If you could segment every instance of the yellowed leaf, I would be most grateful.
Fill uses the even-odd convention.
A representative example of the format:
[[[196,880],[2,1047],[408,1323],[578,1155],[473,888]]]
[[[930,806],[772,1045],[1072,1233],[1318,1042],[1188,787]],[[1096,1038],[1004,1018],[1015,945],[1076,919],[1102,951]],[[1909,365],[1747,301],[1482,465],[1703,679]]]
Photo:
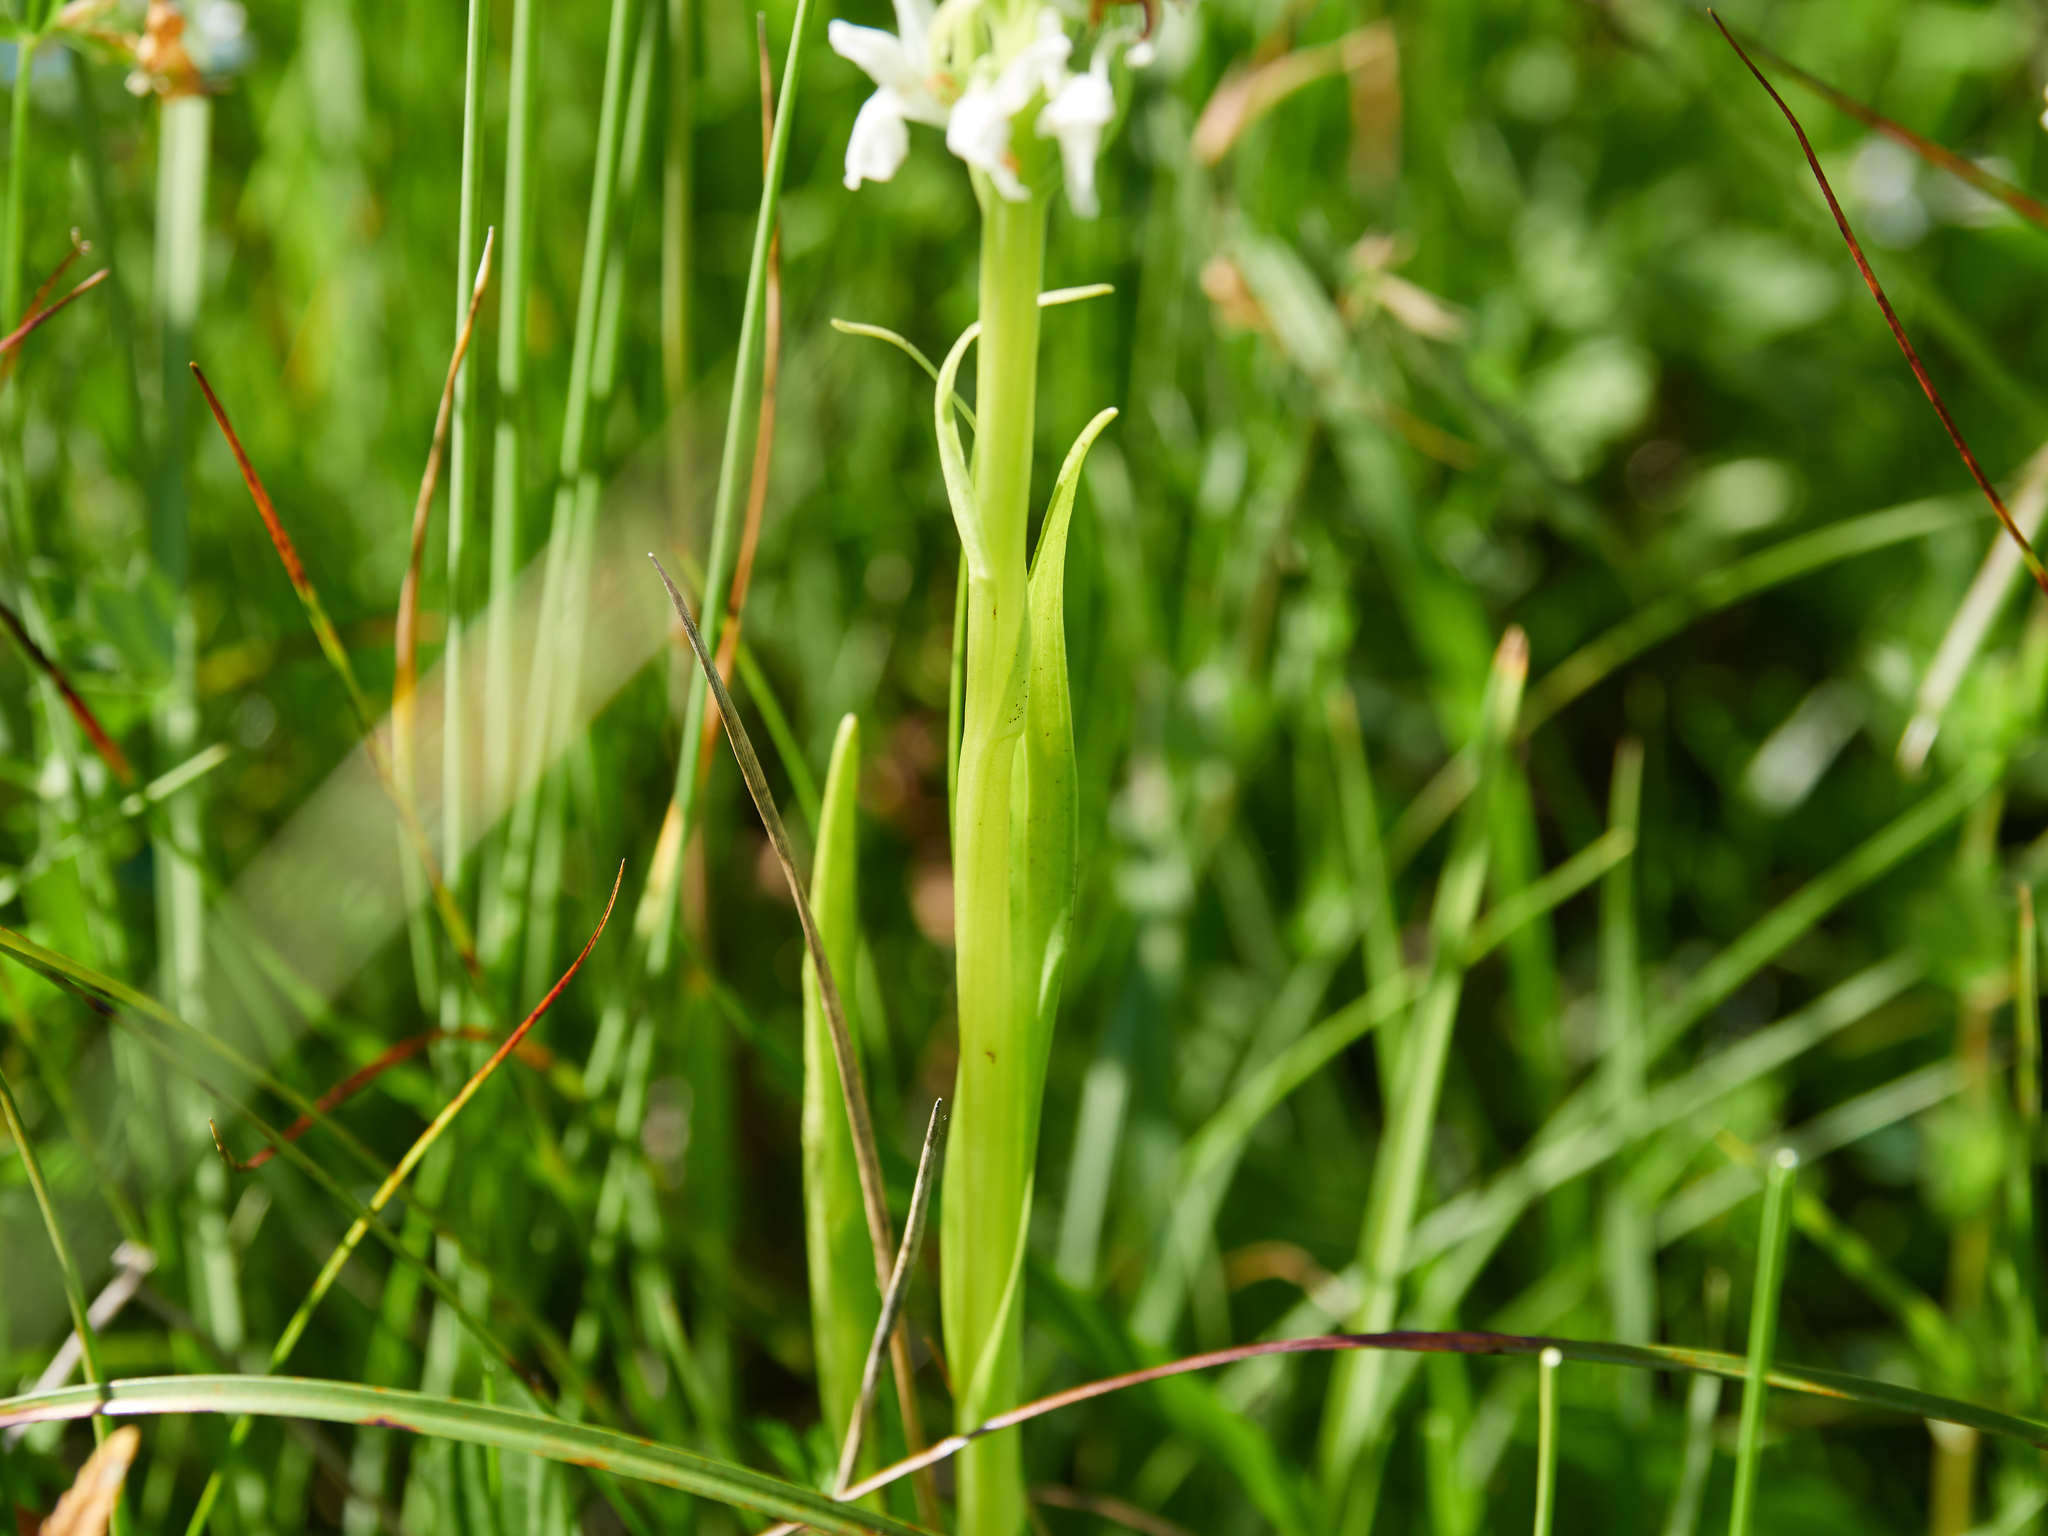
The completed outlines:
[[[40,1536],[104,1536],[124,1482],[139,1445],[139,1431],[132,1425],[115,1429],[83,1464],[73,1483],[41,1525]]]

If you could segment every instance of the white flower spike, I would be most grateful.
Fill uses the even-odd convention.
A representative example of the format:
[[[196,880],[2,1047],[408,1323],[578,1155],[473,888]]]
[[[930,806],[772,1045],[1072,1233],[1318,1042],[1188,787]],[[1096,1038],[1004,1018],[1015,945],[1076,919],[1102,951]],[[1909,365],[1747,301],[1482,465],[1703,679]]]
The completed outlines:
[[[1114,117],[1114,97],[1108,80],[1106,55],[1098,53],[1088,73],[1069,77],[1038,114],[1038,135],[1058,140],[1067,194],[1076,213],[1085,218],[1094,218],[1100,210],[1095,188],[1095,171],[1102,135]]]
[[[827,32],[831,47],[865,72],[877,87],[858,113],[846,151],[845,183],[849,189],[892,178],[908,155],[910,122],[943,128],[949,152],[984,175],[999,196],[1013,202],[1030,198],[1014,144],[1019,130],[1058,141],[1069,201],[1084,218],[1096,215],[1095,164],[1103,136],[1115,114],[1108,74],[1109,56],[1127,41],[1116,28],[1103,37],[1090,69],[1080,76],[1068,72],[1072,48],[1060,10],[1051,4],[1036,4],[1028,32],[1006,25],[991,54],[956,65],[951,39],[973,20],[983,0],[952,0],[935,11],[932,0],[895,0],[897,33],[833,20]]]

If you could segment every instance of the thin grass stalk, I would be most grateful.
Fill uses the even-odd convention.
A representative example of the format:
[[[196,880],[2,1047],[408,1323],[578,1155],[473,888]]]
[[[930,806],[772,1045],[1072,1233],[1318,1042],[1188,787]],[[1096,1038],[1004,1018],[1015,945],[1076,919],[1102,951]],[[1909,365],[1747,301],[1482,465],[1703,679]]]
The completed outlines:
[[[442,868],[459,901],[463,891],[462,868],[470,837],[471,743],[466,727],[469,662],[465,625],[476,609],[477,570],[471,528],[478,492],[482,430],[481,396],[475,384],[475,372],[466,355],[456,363],[449,451],[447,534],[448,627],[443,656]],[[455,266],[457,335],[466,339],[472,327],[479,290],[469,275],[482,264],[478,233],[483,227],[484,112],[490,10],[487,0],[470,0],[465,46],[463,142]],[[445,984],[440,1004],[443,1028],[454,1028],[461,1022],[462,992]],[[480,247],[487,252],[495,241],[495,231],[483,230]]]
[[[584,463],[600,312],[612,235],[612,223],[638,13],[638,0],[611,0],[591,191],[571,348],[570,369],[536,625],[540,633],[566,637],[577,542],[576,493]],[[526,908],[536,886],[536,856],[544,838],[543,819],[559,827],[560,775],[548,773],[549,757],[561,744],[553,738],[558,719],[557,690],[565,685],[554,644],[537,647],[527,687],[526,740],[518,749],[533,787],[517,801],[511,818],[499,881],[508,924],[526,934],[529,961],[545,941],[536,939]]]
[[[753,747],[686,601],[656,557],[650,555],[679,619],[724,726],[747,789],[757,809],[798,914],[815,989],[829,1027],[826,1031],[840,1088],[878,1293],[885,1295],[890,1287],[896,1251],[860,1060],[830,958],[797,870],[787,833]],[[890,1345],[906,1439],[914,1447],[922,1438],[912,1382],[907,1331],[899,1325]],[[921,1508],[933,1497],[921,1491]]]
[[[1695,1375],[1686,1394],[1685,1431],[1680,1474],[1661,1536],[1695,1536],[1714,1451],[1714,1430],[1723,1388],[1722,1378],[1709,1372]],[[1705,1306],[1708,1341],[1718,1349],[1725,1329],[1730,1287],[1726,1271],[1716,1268],[1708,1271],[1705,1283]]]
[[[2013,1064],[2015,1137],[2006,1159],[2006,1207],[2008,1227],[2008,1264],[2014,1290],[2011,1346],[2015,1397],[2030,1408],[2042,1402],[2043,1370],[2039,1312],[2039,1269],[2034,1172],[2041,1117],[2041,1040],[2038,965],[2039,947],[2032,888],[2024,883],[2019,886],[2015,963],[2014,1060]]]
[[[1791,1218],[1792,1196],[1799,1158],[1790,1148],[1780,1148],[1773,1156],[1765,1188],[1746,1362],[1744,1397],[1736,1450],[1736,1467],[1729,1528],[1730,1536],[1749,1536],[1753,1523],[1758,1473],[1762,1447],[1767,1390],[1772,1364]]]
[[[1405,971],[1399,931],[1399,919],[1381,837],[1374,784],[1355,701],[1348,685],[1339,684],[1330,689],[1325,702],[1325,721],[1332,752],[1347,865],[1359,917],[1367,987],[1378,986]],[[1398,1059],[1399,1027],[1381,1030],[1377,1043],[1380,1071],[1391,1077]]]
[[[1600,915],[1600,1000],[1608,1113],[1627,1125],[1636,1123],[1645,1093],[1644,1028],[1635,860],[1619,861],[1603,879]],[[1655,1333],[1656,1282],[1648,1216],[1623,1180],[1607,1190],[1601,1220],[1609,1299],[1617,1338],[1644,1343]],[[1612,832],[1634,839],[1640,834],[1644,754],[1641,742],[1629,738],[1616,750],[1610,792],[1609,824]],[[1647,1419],[1651,1406],[1645,1381],[1634,1376],[1620,1381],[1621,1408],[1627,1422],[1640,1427]]]
[[[1563,1361],[1562,1353],[1553,1347],[1545,1349],[1539,1356],[1537,1478],[1532,1536],[1551,1536],[1554,1520],[1558,1452],[1557,1439],[1556,1377]]]
[[[1409,1238],[1423,1191],[1426,1149],[1435,1121],[1464,974],[1463,952],[1486,878],[1491,806],[1482,786],[1511,736],[1526,674],[1528,643],[1519,629],[1510,629],[1499,646],[1479,718],[1482,790],[1466,809],[1458,840],[1441,879],[1432,916],[1433,960],[1406,1037],[1397,1083],[1387,1087],[1387,1115],[1360,1236],[1361,1298],[1354,1315],[1358,1332],[1383,1332],[1395,1319]],[[1346,1358],[1333,1374],[1323,1421],[1319,1461],[1330,1518],[1348,1532],[1369,1529],[1378,1491],[1377,1446],[1385,1443],[1384,1357],[1372,1354]]]
[[[531,226],[534,194],[534,140],[538,106],[534,74],[540,0],[513,0],[509,65],[504,187],[500,217],[503,232],[492,449],[491,517],[486,645],[487,673],[484,714],[485,779],[492,803],[503,805],[517,768],[512,701],[517,684],[514,674],[513,592],[522,560],[521,519],[523,493]],[[505,891],[494,880],[484,886],[487,915],[480,923],[487,967],[496,972],[515,923]]]
[[[651,117],[653,75],[660,48],[658,12],[648,5],[640,9],[616,157],[617,188],[604,247],[587,378],[580,392],[590,419],[604,420],[618,383],[629,275],[627,233],[643,167]],[[565,425],[565,476],[557,488],[555,533],[549,557],[558,543],[566,547],[554,629],[561,642],[548,648],[546,667],[553,680],[553,718],[541,725],[548,752],[571,752],[576,699],[590,622],[589,602],[603,470],[593,459],[587,428],[577,426],[576,471],[567,476],[568,429]],[[561,895],[561,865],[571,836],[566,822],[573,797],[587,807],[591,763],[587,736],[573,744],[576,755],[547,780],[537,801],[541,820],[526,892],[526,960],[521,993],[530,994],[545,984],[553,962],[556,917]],[[571,399],[579,393],[572,367]]]

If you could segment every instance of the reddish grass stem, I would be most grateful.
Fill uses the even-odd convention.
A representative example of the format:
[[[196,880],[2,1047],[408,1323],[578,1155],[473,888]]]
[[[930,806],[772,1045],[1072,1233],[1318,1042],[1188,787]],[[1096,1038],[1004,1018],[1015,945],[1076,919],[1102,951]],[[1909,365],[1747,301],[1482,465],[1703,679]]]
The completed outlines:
[[[322,650],[341,680],[363,737],[365,751],[380,784],[396,810],[407,841],[424,872],[448,938],[480,996],[489,1004],[490,998],[469,928],[445,883],[409,793],[397,780],[349,658],[263,483],[202,369],[195,361],[189,365],[244,479],[245,485],[303,607]]]
[[[2048,207],[2012,183],[2000,178],[1962,155],[1898,123],[1818,77],[1750,35],[1748,45],[1757,54],[1822,97],[1840,111],[1914,152],[1929,164],[1953,176],[2037,226],[2048,230]]]
[[[17,614],[5,605],[0,603],[0,625],[4,625],[30,660],[58,690],[74,718],[117,780],[126,787],[135,783],[134,771],[125,756],[59,667],[31,637]]]
[[[435,1030],[403,1039],[317,1098],[312,1113],[303,1114],[279,1135],[279,1142],[296,1142],[313,1127],[317,1117],[329,1114],[384,1073],[437,1044],[452,1041],[495,1043],[499,1037],[490,1030],[468,1026],[449,1030]],[[223,1143],[216,1127],[214,1137],[217,1151],[234,1172],[253,1172],[275,1157],[280,1149],[276,1143],[265,1147],[246,1160],[236,1157]],[[519,1042],[515,1054],[534,1070],[545,1071],[554,1064],[554,1054],[538,1042]]]
[[[1707,13],[1737,56],[1771,98],[1792,129],[1856,265],[1919,384],[1963,462],[2000,521],[2018,547],[2027,570],[2044,593],[2048,593],[2048,571],[1972,452],[1898,319],[1894,309],[1870,265],[1795,114],[1712,8]]]
[[[409,777],[413,727],[413,698],[416,688],[418,632],[418,593],[428,523],[450,425],[455,387],[471,341],[479,305],[489,282],[495,230],[491,228],[486,235],[465,318],[458,333],[440,397],[429,452],[415,504],[408,559],[400,591],[395,630],[395,657],[392,705],[395,757],[401,765],[401,777]]]

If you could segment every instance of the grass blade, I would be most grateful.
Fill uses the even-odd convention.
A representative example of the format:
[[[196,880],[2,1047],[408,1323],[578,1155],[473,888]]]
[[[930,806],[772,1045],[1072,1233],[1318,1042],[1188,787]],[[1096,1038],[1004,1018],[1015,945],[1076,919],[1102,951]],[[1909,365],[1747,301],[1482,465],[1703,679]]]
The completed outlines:
[[[830,1035],[852,1141],[878,1290],[887,1293],[895,1248],[862,1071],[833,969],[797,871],[788,836],[757,756],[685,599],[657,558],[650,555],[684,630],[725,727],[747,788],[765,828],[796,907]],[[914,1446],[922,1437],[917,1431],[907,1335],[900,1326],[892,1341],[892,1360],[907,1437]]]
[[[881,1304],[862,1199],[860,1168],[846,1107],[848,1095],[837,1064],[831,1017],[823,1001],[818,964],[807,955],[803,967],[803,1088],[801,1132],[806,1251],[811,1317],[822,1422],[834,1443],[857,1445],[863,1364]],[[860,773],[860,735],[857,718],[849,713],[840,722],[828,768],[809,891],[820,937],[835,974],[851,975],[860,934],[857,802]],[[851,1048],[858,1056],[861,1036],[849,1020]]]
[[[843,1494],[852,1482],[860,1447],[862,1428],[874,1396],[885,1341],[894,1336],[901,1307],[905,1301],[926,1228],[930,1199],[940,1163],[947,1125],[944,1101],[935,1099],[921,1153],[904,1233],[862,1367],[855,1408],[848,1418],[842,1450],[833,1485],[836,1493]]]
[[[609,1430],[559,1421],[537,1413],[403,1390],[293,1377],[230,1375],[189,1375],[115,1381],[100,1387],[76,1387],[0,1400],[0,1426],[80,1419],[102,1410],[114,1416],[216,1413],[303,1419],[348,1425],[375,1425],[579,1465],[678,1490],[728,1505],[799,1521],[817,1531],[852,1536],[919,1536],[918,1529],[876,1512],[841,1505],[816,1492],[746,1468]]]
[[[1556,1422],[1556,1377],[1564,1358],[1558,1349],[1550,1346],[1539,1354],[1537,1479],[1533,1528],[1534,1536],[1549,1536],[1553,1528],[1557,1463]]]
[[[1387,1088],[1387,1112],[1358,1247],[1364,1280],[1355,1316],[1359,1332],[1381,1332],[1393,1321],[1400,1295],[1401,1277],[1422,1187],[1427,1145],[1434,1126],[1465,971],[1463,959],[1485,880],[1490,846],[1488,781],[1512,734],[1526,674],[1528,644],[1520,629],[1510,629],[1500,643],[1479,718],[1480,785],[1465,813],[1457,843],[1442,875],[1431,920],[1435,952],[1404,1041],[1397,1080]],[[1382,1400],[1383,1372],[1379,1355],[1361,1355],[1341,1361],[1332,1376],[1321,1432],[1320,1467],[1331,1516],[1347,1525],[1366,1518],[1377,1493],[1373,1476],[1358,1479],[1356,1470],[1374,1442],[1383,1443],[1387,1404]]]
[[[1729,1536],[1748,1536],[1752,1526],[1756,1484],[1763,1434],[1763,1417],[1773,1352],[1791,1216],[1791,1198],[1799,1157],[1789,1148],[1782,1148],[1774,1155],[1765,1192],[1745,1375],[1745,1390],[1737,1450],[1736,1470]]]

